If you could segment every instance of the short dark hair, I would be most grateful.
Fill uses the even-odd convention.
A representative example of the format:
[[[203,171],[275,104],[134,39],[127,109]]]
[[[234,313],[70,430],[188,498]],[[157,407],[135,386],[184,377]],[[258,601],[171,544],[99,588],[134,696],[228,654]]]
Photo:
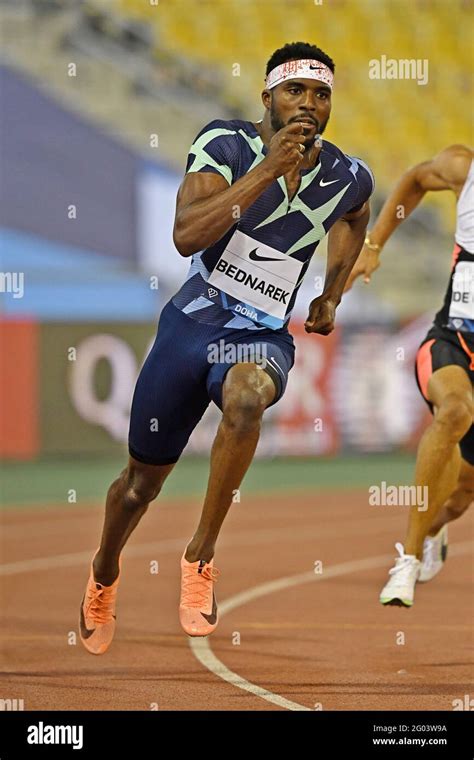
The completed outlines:
[[[266,71],[266,76],[277,66],[290,60],[305,59],[314,59],[326,65],[334,73],[335,69],[335,65],[332,59],[323,51],[319,47],[303,42],[293,42],[287,44],[275,51],[267,62]]]

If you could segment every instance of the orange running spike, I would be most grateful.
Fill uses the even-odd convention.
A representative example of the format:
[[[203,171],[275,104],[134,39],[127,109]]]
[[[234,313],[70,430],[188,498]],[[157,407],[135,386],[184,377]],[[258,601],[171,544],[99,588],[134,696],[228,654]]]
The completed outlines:
[[[117,591],[121,572],[119,569],[119,575],[111,586],[105,586],[97,582],[94,578],[92,559],[90,570],[90,575],[80,609],[79,627],[81,640],[84,646],[90,653],[98,655],[105,653],[112,641],[115,632],[116,618],[115,612]],[[121,561],[119,557],[119,568],[121,567]]]
[[[180,623],[185,632],[191,636],[206,636],[214,631],[218,623],[218,614],[216,601],[214,593],[214,585],[219,575],[219,570],[213,567],[213,560],[207,562],[200,560],[189,562],[185,559],[186,549],[181,559],[181,594],[179,610]]]

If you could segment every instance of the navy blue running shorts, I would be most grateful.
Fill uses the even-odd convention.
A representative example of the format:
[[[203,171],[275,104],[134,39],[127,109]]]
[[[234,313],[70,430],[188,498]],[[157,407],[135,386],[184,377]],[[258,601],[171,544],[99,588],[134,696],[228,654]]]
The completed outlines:
[[[132,404],[129,433],[129,453],[133,458],[146,464],[163,465],[177,462],[191,434],[212,400],[222,411],[222,388],[227,371],[239,361],[259,361],[274,381],[277,392],[272,406],[282,397],[285,391],[289,372],[293,366],[295,348],[292,336],[286,331],[261,330],[253,331],[247,329],[237,330],[199,322],[189,317],[169,301],[162,310],[155,342],[143,365],[136,384]]]

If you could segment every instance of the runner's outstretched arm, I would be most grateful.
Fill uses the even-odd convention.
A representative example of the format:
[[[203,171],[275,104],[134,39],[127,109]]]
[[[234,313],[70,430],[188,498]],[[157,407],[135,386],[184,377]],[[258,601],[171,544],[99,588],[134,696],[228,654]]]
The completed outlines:
[[[349,290],[357,277],[363,276],[366,283],[370,282],[371,275],[380,265],[379,257],[382,249],[394,231],[415,209],[428,191],[452,190],[457,194],[464,184],[472,158],[472,150],[462,145],[454,145],[445,149],[432,159],[414,166],[404,173],[386,200],[347,281],[345,291]]]

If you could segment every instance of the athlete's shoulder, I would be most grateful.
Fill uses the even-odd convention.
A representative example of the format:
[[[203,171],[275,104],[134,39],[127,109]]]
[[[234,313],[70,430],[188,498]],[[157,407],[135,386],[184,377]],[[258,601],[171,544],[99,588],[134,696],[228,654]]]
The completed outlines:
[[[351,172],[357,182],[362,185],[367,186],[370,195],[373,191],[375,187],[375,180],[373,172],[367,163],[359,157],[347,154],[334,144],[324,140],[324,148],[326,152],[332,154],[345,169]]]
[[[324,140],[324,147],[325,151],[333,155],[346,167],[354,174],[358,172],[359,168],[367,172],[373,178],[373,172],[365,161],[360,157],[347,154],[334,144]]]
[[[241,122],[237,120],[214,119],[205,125],[196,136],[189,150],[186,168],[186,173],[204,172],[219,173],[231,184],[241,173],[241,147],[237,131]]]
[[[469,147],[463,144],[453,144],[443,149],[438,155],[443,155],[449,157],[463,157],[472,160],[474,156],[473,150]]]
[[[474,155],[472,150],[466,146],[461,144],[455,144],[445,148],[433,158],[433,167],[446,182],[451,185],[461,185],[465,182],[471,166]]]
[[[375,187],[375,178],[373,173],[370,167],[364,160],[359,157],[355,156],[351,156],[349,157],[352,162],[356,162],[358,168],[357,169],[356,173],[359,183],[362,181],[370,181],[371,187],[370,194],[374,191]]]
[[[208,123],[201,129],[196,138],[197,139],[208,133],[214,137],[230,135],[237,135],[240,130],[250,133],[253,126],[250,122],[237,119],[226,120],[222,119],[214,119]]]
[[[339,159],[339,160],[347,158],[346,154],[336,145],[323,138],[323,149],[326,153],[330,153]]]
[[[186,173],[200,171],[219,173],[231,184],[243,175],[253,163],[260,150],[262,144],[255,126],[250,122],[238,119],[225,120],[221,119],[214,119],[203,127],[194,140],[189,152]]]
[[[423,161],[413,166],[405,174],[411,177],[425,192],[430,191],[452,190],[458,195],[467,178],[472,165],[473,153],[471,149],[461,144],[454,144],[443,149],[431,159]]]

